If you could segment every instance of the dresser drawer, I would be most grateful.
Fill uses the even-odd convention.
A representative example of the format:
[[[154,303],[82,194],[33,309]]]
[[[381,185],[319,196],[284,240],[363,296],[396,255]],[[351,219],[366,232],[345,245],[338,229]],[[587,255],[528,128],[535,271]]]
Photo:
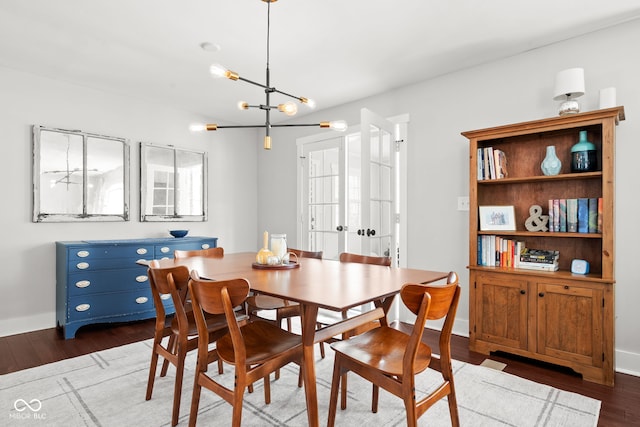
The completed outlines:
[[[169,258],[173,258],[174,250],[193,250],[206,249],[216,247],[216,239],[193,241],[178,239],[155,246],[155,259]]]
[[[148,259],[154,256],[154,245],[88,245],[85,247],[81,246],[68,248],[68,259],[70,263],[73,262],[97,259],[122,258],[144,258]]]
[[[145,311],[154,310],[154,305],[150,290],[141,291],[117,292],[106,294],[95,294],[84,296],[76,296],[69,299],[69,303],[67,307],[67,314],[69,322],[81,320],[130,314]],[[166,307],[172,307],[170,299],[168,299]]]
[[[127,269],[98,271],[87,271],[70,274],[68,278],[68,293],[69,297],[99,293],[140,290],[147,291],[150,287],[146,267],[139,267]]]
[[[102,258],[78,260],[69,261],[68,263],[67,270],[69,274],[85,271],[85,272],[106,270],[135,268],[137,266],[144,269],[145,268],[135,263],[141,259],[152,259],[152,256],[145,258],[141,256],[137,258]]]

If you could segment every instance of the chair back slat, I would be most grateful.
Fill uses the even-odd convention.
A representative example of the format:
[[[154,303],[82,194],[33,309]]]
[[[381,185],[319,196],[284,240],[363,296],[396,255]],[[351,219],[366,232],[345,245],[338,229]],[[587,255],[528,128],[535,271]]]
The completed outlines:
[[[339,259],[342,262],[349,262],[365,264],[380,265],[389,267],[391,264],[391,258],[389,257],[368,256],[352,253],[344,252],[340,254]]]
[[[195,288],[197,294],[192,293],[192,297],[198,299],[198,303],[205,312],[212,314],[225,314],[224,304],[222,296],[222,289],[227,287],[232,307],[236,307],[243,304],[249,293],[249,282],[245,279],[236,279],[220,281],[214,281],[201,279],[195,274],[191,274],[191,284],[190,289]]]
[[[174,250],[174,258],[179,259],[199,256],[213,258],[220,258],[224,257],[224,249],[221,247],[214,247],[216,248],[211,248],[195,250]]]
[[[288,252],[291,252],[295,254],[299,257],[308,258],[322,259],[323,255],[323,251],[309,251],[291,248],[288,248]]]

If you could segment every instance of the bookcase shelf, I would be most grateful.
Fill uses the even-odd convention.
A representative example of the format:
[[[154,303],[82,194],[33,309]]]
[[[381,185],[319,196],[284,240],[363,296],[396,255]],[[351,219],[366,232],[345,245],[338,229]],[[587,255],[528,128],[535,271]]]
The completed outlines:
[[[470,290],[469,294],[470,346],[472,350],[488,354],[492,351],[503,351],[569,367],[581,374],[585,380],[612,385],[614,377],[613,348],[614,324],[614,163],[615,127],[624,117],[624,107],[607,109],[465,132],[470,144],[469,169],[469,256]],[[602,198],[602,233],[592,233],[528,231],[525,226],[531,207],[538,204],[547,215],[549,199],[572,199],[577,198]],[[528,248],[560,251],[559,270],[554,272],[499,267],[485,267],[478,262],[478,238],[492,235],[525,242]],[[516,231],[480,231],[478,206],[514,206]],[[571,174],[571,148],[578,140],[578,133],[587,130],[588,139],[596,146],[598,171]],[[506,159],[506,177],[498,179],[479,179],[478,156],[488,147],[502,151]],[[554,146],[562,165],[559,175],[545,176],[540,167],[548,146]],[[591,269],[588,275],[571,274],[570,270],[572,259],[583,259],[590,263]]]

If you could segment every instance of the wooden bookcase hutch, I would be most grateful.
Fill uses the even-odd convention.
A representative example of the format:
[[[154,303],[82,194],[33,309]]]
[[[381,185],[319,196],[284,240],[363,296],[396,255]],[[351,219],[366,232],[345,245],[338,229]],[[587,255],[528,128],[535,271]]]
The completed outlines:
[[[613,386],[614,380],[614,182],[615,127],[624,117],[624,107],[606,109],[465,132],[470,144],[469,228],[469,261],[470,291],[469,296],[470,350],[488,354],[493,351],[502,351],[568,367],[581,374],[585,380]],[[602,198],[602,233],[591,233],[526,231],[525,224],[531,205],[540,205],[546,215],[549,200],[562,198]],[[493,235],[525,242],[527,248],[560,250],[559,271],[552,272],[478,265],[478,236]],[[515,206],[516,231],[480,231],[478,206]],[[500,179],[479,180],[477,166],[478,148],[490,147],[501,149],[506,154],[508,177]],[[596,172],[571,173],[571,148],[577,141],[580,130],[587,130],[588,138],[597,148],[598,168]],[[546,154],[546,147],[552,144],[562,163],[560,174],[553,176],[543,176],[540,166]],[[590,273],[586,275],[571,274],[570,269],[572,259],[584,259],[590,263]]]

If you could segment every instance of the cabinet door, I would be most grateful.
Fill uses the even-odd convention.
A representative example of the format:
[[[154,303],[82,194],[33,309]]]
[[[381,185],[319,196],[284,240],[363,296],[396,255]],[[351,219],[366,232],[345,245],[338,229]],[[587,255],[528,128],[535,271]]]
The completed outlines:
[[[572,361],[580,364],[601,367],[603,363],[602,335],[603,331],[603,290],[595,287],[586,287],[572,282],[560,283],[552,283],[538,282],[536,286],[537,294],[537,352],[543,354]]]
[[[476,335],[477,339],[514,348],[526,350],[528,341],[527,336],[527,281],[503,275],[479,274],[476,280]]]

